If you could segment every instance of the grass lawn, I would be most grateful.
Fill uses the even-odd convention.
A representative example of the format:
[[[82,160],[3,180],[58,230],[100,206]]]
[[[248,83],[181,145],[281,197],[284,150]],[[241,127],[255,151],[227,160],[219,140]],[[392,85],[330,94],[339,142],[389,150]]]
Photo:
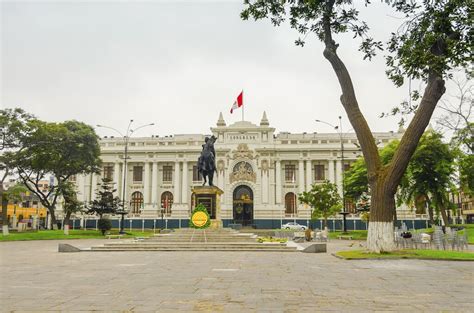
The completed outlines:
[[[15,241],[38,240],[47,240],[70,239],[104,239],[100,231],[92,230],[70,230],[68,235],[64,235],[63,230],[42,230],[40,231],[14,232],[10,232],[8,236],[0,236],[0,241]],[[121,238],[148,237],[153,235],[153,231],[145,230],[144,233],[138,231],[128,232]],[[118,234],[119,230],[117,229],[112,229],[109,234],[113,235]]]
[[[357,259],[421,259],[444,260],[453,260],[474,261],[474,253],[470,252],[451,251],[437,250],[405,250],[395,251],[388,253],[383,253],[379,254],[375,253],[370,253],[363,250],[353,250],[351,251],[341,251],[336,253],[336,255],[343,258],[348,260]]]
[[[367,230],[351,230],[353,231],[348,231],[347,234],[343,234],[342,231],[339,231],[329,232],[329,238],[332,239],[337,239],[337,237],[341,235],[346,236],[350,236],[354,237],[351,239],[356,240],[366,240],[367,238]]]

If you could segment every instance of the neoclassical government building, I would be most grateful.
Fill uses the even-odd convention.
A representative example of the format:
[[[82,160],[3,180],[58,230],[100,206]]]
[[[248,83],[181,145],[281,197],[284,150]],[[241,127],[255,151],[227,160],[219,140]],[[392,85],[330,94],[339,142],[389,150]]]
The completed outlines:
[[[306,220],[310,218],[311,208],[298,202],[297,194],[309,189],[312,184],[328,180],[337,184],[340,192],[342,191],[342,171],[361,155],[355,133],[343,133],[344,160],[341,154],[341,138],[339,133],[300,133],[296,134],[284,132],[277,133],[270,125],[265,112],[258,125],[247,121],[240,121],[227,126],[221,112],[215,127],[210,128],[211,134],[185,134],[160,137],[129,138],[127,164],[124,168],[124,138],[105,137],[100,140],[103,168],[101,175],[76,176],[76,181],[79,191],[80,200],[88,202],[94,199],[97,186],[103,176],[114,180],[117,195],[121,197],[125,187],[125,201],[130,211],[130,217],[160,219],[162,209],[166,218],[170,220],[184,220],[189,218],[193,203],[192,187],[202,184],[197,168],[197,162],[206,136],[214,135],[218,138],[215,145],[217,170],[213,183],[225,192],[222,196],[221,213],[224,224],[233,222],[245,225],[257,225],[262,226],[287,219]],[[373,133],[380,148],[390,141],[401,137],[401,131]],[[126,172],[126,184],[122,183]],[[348,203],[349,211],[354,206]]]

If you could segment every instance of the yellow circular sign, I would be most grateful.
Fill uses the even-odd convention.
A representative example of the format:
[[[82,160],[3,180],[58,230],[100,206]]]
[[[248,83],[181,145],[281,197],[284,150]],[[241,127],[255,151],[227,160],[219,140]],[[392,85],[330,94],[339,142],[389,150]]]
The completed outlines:
[[[208,216],[202,211],[198,211],[193,214],[191,219],[193,224],[197,227],[201,227],[205,225],[208,221]]]

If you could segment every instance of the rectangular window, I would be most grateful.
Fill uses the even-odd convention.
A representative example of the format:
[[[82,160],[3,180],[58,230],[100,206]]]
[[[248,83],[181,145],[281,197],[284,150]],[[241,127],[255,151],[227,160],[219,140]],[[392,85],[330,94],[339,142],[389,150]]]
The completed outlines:
[[[285,167],[285,181],[288,182],[296,182],[296,166],[291,164],[287,164]]]
[[[108,166],[104,166],[103,171],[103,178],[105,178],[111,180],[113,179],[113,175],[114,167],[110,165],[106,165]]]
[[[72,175],[71,177],[70,175],[69,181],[72,182],[76,182],[77,178],[76,179],[76,175]]]
[[[202,180],[202,176],[201,173],[198,172],[198,168],[197,166],[193,166],[193,182],[201,181]]]
[[[143,178],[143,167],[141,166],[134,166],[133,169],[133,182],[142,182]]]
[[[171,166],[163,166],[163,182],[171,182],[173,181],[172,176],[173,178],[173,167]]]
[[[318,164],[317,166],[316,164],[314,168],[315,172],[315,176],[314,176],[316,181],[321,181],[325,179],[325,169],[324,165],[322,165]]]

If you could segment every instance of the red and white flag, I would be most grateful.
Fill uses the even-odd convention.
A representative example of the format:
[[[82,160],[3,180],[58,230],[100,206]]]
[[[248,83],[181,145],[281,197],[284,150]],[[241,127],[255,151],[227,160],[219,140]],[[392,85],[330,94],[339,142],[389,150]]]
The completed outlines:
[[[239,108],[243,106],[243,91],[241,91],[241,92],[238,96],[231,109],[230,112],[232,114],[234,110]]]

